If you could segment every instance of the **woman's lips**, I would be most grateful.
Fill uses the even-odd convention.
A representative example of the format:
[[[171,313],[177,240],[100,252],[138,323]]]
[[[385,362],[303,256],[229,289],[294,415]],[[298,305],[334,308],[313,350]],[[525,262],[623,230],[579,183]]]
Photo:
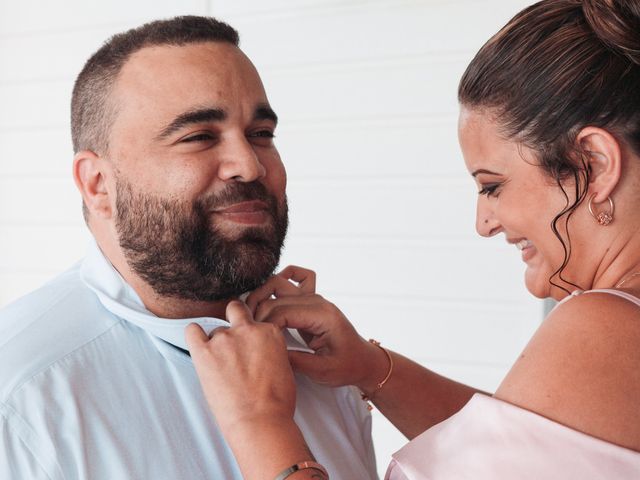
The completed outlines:
[[[522,239],[515,244],[516,246],[519,250],[523,250],[533,245],[531,241],[527,239]]]
[[[535,254],[535,249],[532,242],[527,239],[523,239],[515,243],[516,247],[522,252],[522,260],[526,262]]]

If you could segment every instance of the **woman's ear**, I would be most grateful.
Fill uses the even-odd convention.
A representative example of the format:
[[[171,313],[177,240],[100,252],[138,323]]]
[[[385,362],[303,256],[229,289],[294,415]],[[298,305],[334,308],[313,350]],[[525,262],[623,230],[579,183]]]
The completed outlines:
[[[97,154],[89,150],[84,150],[79,152],[74,156],[73,169],[73,178],[82,196],[84,204],[90,214],[105,219],[111,218],[112,214],[112,204],[107,184],[107,180],[112,170],[108,161]]]
[[[619,182],[622,169],[622,150],[618,141],[612,134],[602,128],[589,126],[582,129],[576,137],[576,145],[583,154],[590,173],[590,180],[589,189],[590,195],[595,194],[593,201],[597,203],[605,202],[615,189]]]

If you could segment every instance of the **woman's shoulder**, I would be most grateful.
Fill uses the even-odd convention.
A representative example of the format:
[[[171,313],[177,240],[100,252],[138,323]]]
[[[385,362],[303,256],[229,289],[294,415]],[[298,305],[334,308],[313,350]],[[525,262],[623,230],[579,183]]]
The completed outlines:
[[[539,414],[566,426],[621,446],[640,451],[640,419],[637,414],[640,403],[640,310],[640,304],[606,291],[594,291],[573,297],[559,305],[541,325],[507,375],[496,393],[496,397]]]

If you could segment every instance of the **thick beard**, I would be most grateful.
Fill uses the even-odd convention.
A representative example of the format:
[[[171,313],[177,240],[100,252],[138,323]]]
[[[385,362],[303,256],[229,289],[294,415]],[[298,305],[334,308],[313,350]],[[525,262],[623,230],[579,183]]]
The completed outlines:
[[[265,282],[278,265],[288,226],[288,209],[286,199],[280,204],[274,196],[269,194],[262,183],[232,183],[221,193],[198,199],[192,203],[175,201],[135,191],[130,183],[119,176],[117,180],[116,218],[115,223],[120,245],[130,268],[160,295],[189,300],[204,301],[216,301],[232,298],[256,288]],[[211,211],[217,207],[249,200],[261,200],[267,203],[271,221],[267,226],[246,228],[235,238],[229,239],[211,223]]]

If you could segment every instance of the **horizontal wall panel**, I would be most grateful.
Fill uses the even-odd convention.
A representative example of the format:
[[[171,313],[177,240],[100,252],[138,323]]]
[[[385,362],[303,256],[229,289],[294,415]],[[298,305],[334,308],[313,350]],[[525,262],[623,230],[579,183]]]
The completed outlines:
[[[441,175],[467,176],[466,169],[459,149],[457,135],[457,115],[437,119],[409,117],[401,118],[358,119],[350,122],[294,122],[284,117],[276,133],[276,144],[287,169],[292,184],[301,179],[312,178],[390,178],[422,176],[437,177]]]
[[[449,302],[415,302],[384,298],[384,294],[368,302],[353,299],[348,296],[339,295],[326,298],[338,306],[356,327],[363,337],[381,339],[390,348],[399,350],[411,358],[423,358],[430,362],[473,363],[490,367],[501,367],[514,361],[518,356],[539,324],[542,308],[541,301],[533,299],[524,299],[521,305],[508,310],[501,308],[492,309],[489,305],[465,305],[453,300]]]
[[[0,103],[3,107],[0,111],[0,132],[22,130],[38,131],[40,128],[65,127],[69,125],[71,93],[73,86],[73,80],[55,80],[57,81],[17,83],[0,84]]]
[[[83,224],[81,209],[82,200],[70,174],[67,178],[54,179],[25,177],[21,178],[0,178],[0,226],[15,225],[79,226]]]
[[[174,0],[138,0],[134,2],[104,2],[96,0],[66,0],[62,2],[54,2],[46,0],[0,1],[0,32],[3,37],[12,34],[25,34],[66,30],[83,30],[110,25],[130,22],[134,20],[138,23],[152,19],[184,14],[201,14],[207,11],[207,0],[182,0],[178,3]]]
[[[358,8],[363,4],[374,5],[381,2],[378,0],[273,0],[267,5],[256,5],[255,1],[251,0],[238,0],[240,1],[229,2],[213,1],[210,9],[214,14],[237,15],[249,16],[253,17],[258,16],[262,17],[276,14],[281,12],[285,13],[294,12],[294,14],[304,14],[310,10],[317,14],[319,10],[327,10],[334,14],[339,10],[341,11],[352,8]],[[402,1],[395,0],[400,4]]]
[[[388,116],[403,115],[403,116],[457,114],[458,108],[456,87],[464,66],[463,62],[453,60],[436,63],[408,63],[402,62],[364,66],[353,70],[347,67],[329,71],[309,71],[301,70],[283,73],[277,71],[264,73],[263,78],[271,104],[282,117],[293,124],[316,119],[330,119],[339,121],[345,118],[368,119],[383,119]],[[376,78],[375,83],[370,80]]]
[[[270,2],[262,8],[253,5],[251,9],[243,8],[253,2],[248,0],[241,2],[214,2],[212,12],[228,21],[241,32],[241,46],[260,67],[275,64],[310,64],[369,58],[380,58],[419,55],[429,51],[445,52],[464,51],[471,55],[503,24],[511,17],[519,5],[524,6],[530,2],[523,0],[508,2],[498,0],[486,1],[459,1],[451,2],[427,0],[418,1],[316,2],[320,8],[307,9],[296,1],[281,2],[280,8]]]
[[[113,27],[103,27],[94,29],[79,31],[65,31],[33,36],[0,37],[0,58],[3,68],[0,72],[0,85],[9,82],[60,80],[73,81],[90,55],[96,51],[106,39],[115,33]],[[59,53],[55,55],[51,55],[52,50]],[[47,48],[43,48],[43,44],[47,44]]]
[[[70,227],[52,226],[4,226],[0,225],[0,271],[9,272],[34,273],[47,273],[63,271],[76,261],[84,256],[88,240],[90,236],[88,229],[84,226]]]
[[[476,238],[475,219],[477,192],[471,178],[442,180],[436,179],[425,179],[421,181],[382,179],[366,181],[330,180],[313,182],[291,181],[288,188],[291,213],[292,235],[317,235],[323,237],[328,235],[393,238],[422,238],[443,239]]]
[[[329,288],[346,296],[371,295],[454,301],[472,300],[515,305],[530,297],[524,286],[523,278],[524,264],[521,260],[521,253],[513,246],[506,245],[502,238],[478,239],[475,248],[467,244],[454,244],[437,248],[418,242],[404,245],[391,242],[360,240],[343,240],[297,239],[291,237],[280,265],[295,264],[317,270],[319,291]]]
[[[65,177],[71,177],[73,158],[73,152],[70,132],[67,128],[30,129],[9,131],[0,131],[0,178],[8,176],[27,176],[44,177],[48,176]]]
[[[455,88],[464,64],[457,62],[446,62],[427,64],[401,63],[396,64],[367,66],[353,71],[348,69],[323,72],[310,72],[303,70],[283,74],[275,72],[267,78],[264,74],[271,103],[282,117],[293,124],[314,119],[379,118],[396,115],[410,116],[429,114],[444,114],[455,115],[458,109]],[[0,113],[0,130],[22,128],[30,126],[63,126],[68,124],[69,108],[73,83],[73,78],[54,81],[0,84],[0,102],[4,107]],[[389,86],[381,95],[380,84]],[[368,81],[371,76],[377,77],[378,82]]]
[[[218,1],[219,5],[213,9],[240,31],[243,48],[261,70],[273,67],[340,63],[371,59],[421,56],[430,53],[441,56],[443,52],[464,52],[469,59],[490,33],[489,22],[474,21],[474,31],[466,31],[464,36],[450,26],[451,19],[462,15],[491,16],[493,24],[497,14],[508,18],[511,9],[503,13],[487,7],[486,3],[505,3],[501,2],[443,2],[436,6],[414,2],[392,2],[384,3],[356,2],[344,11],[344,1],[332,4],[342,9],[339,15],[331,15],[331,3],[323,19],[319,21],[317,12],[302,10],[294,22],[288,16],[265,19],[263,14],[258,22],[241,18],[234,19],[235,12]],[[82,19],[83,8],[77,8],[77,2],[58,4],[54,7],[63,15],[65,9],[73,9],[73,14],[64,17],[69,22],[57,22],[47,28],[37,28],[38,22],[28,22],[28,29],[19,20],[6,29],[3,23],[12,17],[18,16],[13,8],[0,11],[0,59],[5,66],[0,73],[0,81],[15,80],[75,77],[87,57],[111,35],[150,20],[184,13],[202,14],[204,0],[197,0],[166,8],[162,5],[121,16],[102,16],[98,23],[92,11],[91,19]],[[393,24],[402,24],[402,31],[392,35],[380,35]],[[54,6],[49,2],[28,1],[20,4],[32,9],[33,5],[43,3],[45,8]],[[287,15],[295,14],[299,5],[296,1],[294,5],[284,5]],[[305,48],[301,49],[291,38],[305,39]],[[278,10],[277,6],[269,5],[268,11]],[[26,16],[30,21],[41,16]],[[48,51],[57,51],[58,55],[50,55]],[[91,10],[102,7],[98,2]],[[264,42],[265,35],[269,36],[270,42]]]

